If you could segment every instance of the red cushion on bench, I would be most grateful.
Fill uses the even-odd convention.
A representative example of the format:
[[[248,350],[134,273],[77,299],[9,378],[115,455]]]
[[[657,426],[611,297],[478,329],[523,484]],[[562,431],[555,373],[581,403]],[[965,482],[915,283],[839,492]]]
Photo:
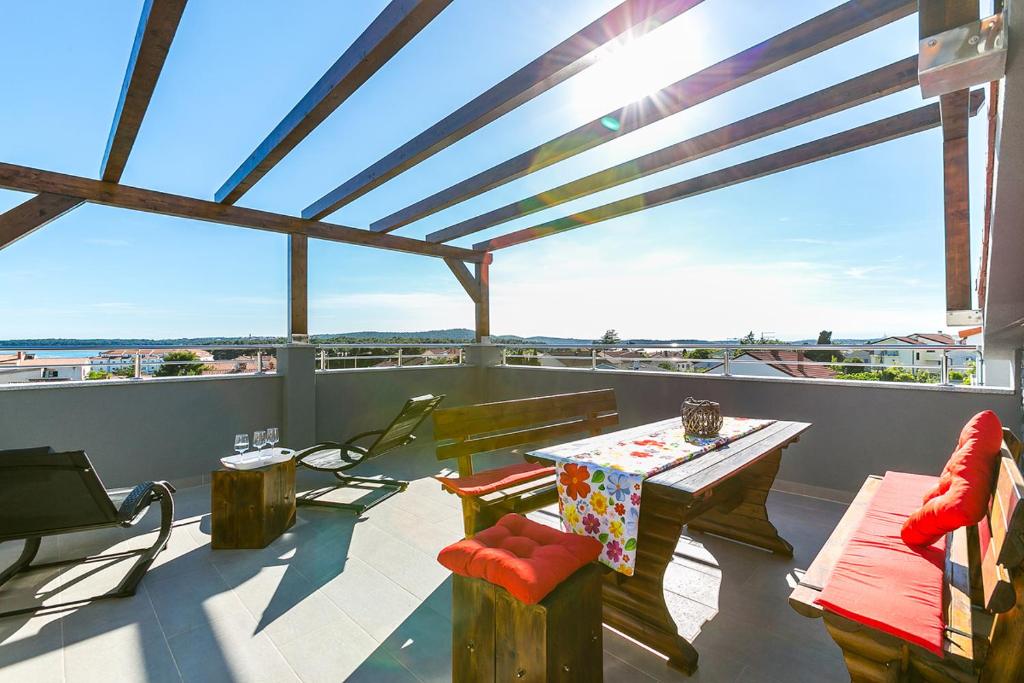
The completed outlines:
[[[512,465],[476,473],[465,477],[435,477],[446,489],[460,496],[478,496],[494,492],[512,485],[540,478],[554,474],[556,468],[536,463],[520,463]]]
[[[522,602],[529,604],[537,603],[562,582],[583,566],[595,560],[600,553],[602,545],[597,539],[565,532],[534,522],[513,512],[502,517],[496,525],[449,546],[440,552],[438,561],[452,571],[464,576],[483,579],[504,588]]]
[[[916,509],[921,498],[937,481],[937,477],[887,472],[858,527],[844,549],[816,602],[824,609],[910,642],[941,656],[944,634],[943,589],[945,537],[928,546],[913,548],[904,543],[900,534],[903,521]]]
[[[903,526],[902,537],[908,545],[928,545],[947,533],[962,527],[979,523],[983,519],[988,508],[1002,439],[1002,426],[997,416],[991,411],[983,411],[972,418],[961,432],[957,449],[950,458],[940,476],[938,484],[924,497],[924,504],[910,515]]]

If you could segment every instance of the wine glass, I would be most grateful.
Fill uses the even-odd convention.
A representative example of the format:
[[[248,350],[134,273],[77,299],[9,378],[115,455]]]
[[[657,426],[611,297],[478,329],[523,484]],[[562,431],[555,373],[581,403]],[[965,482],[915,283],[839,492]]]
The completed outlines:
[[[279,429],[276,427],[271,427],[266,429],[266,438],[267,442],[273,450],[279,442]]]
[[[265,430],[254,431],[253,438],[253,445],[257,450],[257,456],[262,455],[262,451],[267,442]]]
[[[234,450],[240,455],[249,449],[249,439],[248,434],[242,434],[236,434],[234,440]]]

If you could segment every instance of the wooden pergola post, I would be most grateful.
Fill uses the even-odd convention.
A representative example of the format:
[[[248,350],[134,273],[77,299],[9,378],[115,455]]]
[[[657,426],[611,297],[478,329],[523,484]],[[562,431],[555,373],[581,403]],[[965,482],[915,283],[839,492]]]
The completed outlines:
[[[288,343],[308,343],[308,239],[307,235],[290,234],[288,238],[289,265],[288,270]]]
[[[480,295],[475,302],[475,341],[479,344],[489,340],[490,334],[489,281],[489,267],[493,257],[488,253],[485,259],[475,264],[475,273]]]

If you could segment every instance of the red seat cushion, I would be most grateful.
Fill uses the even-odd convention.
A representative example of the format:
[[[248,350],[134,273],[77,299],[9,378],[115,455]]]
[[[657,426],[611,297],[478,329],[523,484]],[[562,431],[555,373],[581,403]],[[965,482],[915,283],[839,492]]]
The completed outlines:
[[[825,609],[922,647],[941,656],[944,635],[943,586],[945,537],[925,547],[910,547],[900,538],[901,526],[923,495],[937,483],[937,477],[887,472],[858,527],[844,549],[816,602]]]
[[[435,477],[446,489],[461,496],[478,496],[493,492],[516,484],[537,479],[554,474],[556,468],[535,463],[520,463],[504,467],[488,470],[464,477]]]
[[[957,448],[947,463],[936,486],[925,495],[923,505],[909,516],[903,527],[902,538],[910,545],[928,545],[945,534],[958,528],[979,523],[984,517],[989,505],[995,471],[1002,442],[1002,426],[997,416],[990,410],[978,414],[967,423],[961,433]]]
[[[597,539],[565,532],[531,521],[519,515],[510,513],[502,517],[495,526],[449,546],[440,552],[438,561],[453,572],[467,577],[478,578],[503,587],[520,601],[529,604],[537,603],[562,582],[583,566],[595,560],[603,547]]]

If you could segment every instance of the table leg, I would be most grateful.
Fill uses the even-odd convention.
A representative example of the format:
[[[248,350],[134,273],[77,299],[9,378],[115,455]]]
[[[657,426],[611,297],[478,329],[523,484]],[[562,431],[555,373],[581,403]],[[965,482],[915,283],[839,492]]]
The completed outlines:
[[[770,521],[766,507],[766,500],[780,466],[782,450],[778,449],[753,466],[737,475],[742,487],[742,494],[731,505],[710,509],[688,523],[689,530],[708,532],[759,547],[787,557],[793,557],[793,546],[780,536],[777,529]]]
[[[664,502],[659,498],[645,493],[638,535],[637,552],[634,575],[630,577],[614,572],[607,575],[603,590],[603,619],[606,624],[650,648],[667,656],[669,665],[691,675],[697,668],[698,654],[694,647],[679,635],[677,625],[673,619],[664,598],[663,585],[666,570],[673,557],[686,520],[686,511],[680,505]]]

